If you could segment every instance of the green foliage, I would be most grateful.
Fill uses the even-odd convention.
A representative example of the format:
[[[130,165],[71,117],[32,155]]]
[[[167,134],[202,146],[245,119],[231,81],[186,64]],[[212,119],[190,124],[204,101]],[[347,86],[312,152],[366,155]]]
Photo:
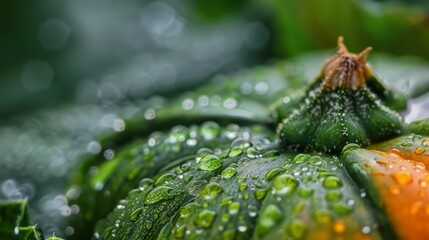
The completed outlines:
[[[35,226],[31,225],[30,220],[28,204],[27,200],[9,200],[11,201],[0,200],[0,235],[2,238],[14,240],[43,240],[43,235],[40,229]]]

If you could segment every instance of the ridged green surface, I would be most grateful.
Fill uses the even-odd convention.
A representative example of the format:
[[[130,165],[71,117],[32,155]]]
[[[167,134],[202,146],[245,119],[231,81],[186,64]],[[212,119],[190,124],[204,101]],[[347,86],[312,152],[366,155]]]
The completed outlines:
[[[131,191],[126,200],[121,200],[114,210],[106,219],[98,222],[94,239],[156,239],[162,228],[168,228],[168,224],[182,207],[195,199],[195,204],[199,205],[202,199],[219,200],[218,196],[223,192],[228,193],[229,186],[238,193],[237,184],[229,184],[228,189],[225,183],[216,182],[216,178],[221,182],[222,174],[227,176],[232,164],[245,165],[246,158],[256,158],[255,154],[259,155],[258,151],[253,147],[261,145],[260,140],[264,143],[268,140],[258,139],[250,141],[243,139],[239,139],[233,143],[232,148],[215,152],[209,151],[163,173],[153,180],[147,180],[137,189]],[[203,212],[194,211],[198,214],[192,222],[197,226],[187,223],[188,230],[187,235],[192,235],[193,230],[200,229],[199,234],[203,232],[202,228],[211,226],[214,219],[213,210],[203,204]],[[230,208],[237,208],[230,211],[239,211],[241,203],[245,209],[245,201],[236,196],[237,202],[229,204]],[[180,236],[180,230],[175,230],[174,236]],[[236,177],[245,177],[240,173],[235,173]],[[246,198],[250,201],[255,197],[250,195]],[[179,227],[173,223],[173,227],[181,228],[179,219]],[[248,167],[245,171],[250,171]],[[244,192],[246,187],[242,187]],[[163,230],[168,234],[168,230]]]
[[[334,239],[338,238],[355,239],[366,237],[373,239],[382,239],[376,226],[377,222],[372,215],[370,207],[360,195],[359,189],[349,177],[339,159],[333,156],[326,156],[298,154],[272,182],[266,198],[260,211],[260,215],[254,234],[254,239]]]

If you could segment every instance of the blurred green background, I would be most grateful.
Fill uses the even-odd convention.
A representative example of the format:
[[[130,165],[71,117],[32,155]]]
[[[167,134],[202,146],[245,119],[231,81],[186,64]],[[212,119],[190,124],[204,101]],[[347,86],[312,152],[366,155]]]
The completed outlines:
[[[305,54],[328,49],[330,54],[335,50],[337,37],[342,34],[350,51],[357,52],[371,45],[375,52],[388,54],[383,59],[393,59],[390,75],[408,78],[408,72],[418,70],[421,77],[429,77],[427,61],[429,57],[429,2],[422,0],[328,0],[257,0],[217,1],[201,0],[163,1],[135,0],[124,1],[112,0],[19,0],[0,2],[0,199],[29,198],[34,223],[39,223],[47,235],[67,236],[73,234],[74,229],[64,224],[64,220],[73,210],[68,206],[64,193],[70,173],[77,166],[82,155],[98,151],[97,136],[114,131],[111,126],[117,119],[130,118],[151,102],[164,100],[203,84],[212,76],[232,72],[281,59],[293,60]],[[412,103],[415,109],[423,109],[429,102],[423,86],[420,99]],[[310,79],[322,63],[304,61],[312,69],[301,73]],[[411,110],[412,120],[421,117],[424,110]]]

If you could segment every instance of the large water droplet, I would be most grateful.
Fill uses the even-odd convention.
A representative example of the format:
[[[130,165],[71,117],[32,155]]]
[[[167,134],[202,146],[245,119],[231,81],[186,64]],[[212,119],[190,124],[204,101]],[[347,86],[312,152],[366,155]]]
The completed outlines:
[[[237,146],[230,149],[232,150],[229,152],[229,157],[235,157],[241,155],[243,152],[243,150],[241,146]]]
[[[309,197],[313,194],[314,190],[312,188],[308,187],[301,187],[298,192],[299,196],[303,198],[307,198]]]
[[[239,191],[245,191],[248,187],[248,185],[244,183],[242,184],[240,184],[240,186],[238,188]]]
[[[239,212],[240,208],[240,203],[236,202],[234,202],[230,204],[228,208],[229,215],[230,214],[237,214]]]
[[[273,188],[275,189],[277,193],[281,194],[285,194],[293,190],[297,187],[299,183],[292,175],[288,174],[283,174],[277,177],[276,177],[272,183]]]
[[[266,189],[260,189],[255,192],[255,197],[257,200],[261,200],[265,198],[267,191]]]
[[[275,168],[266,173],[265,178],[265,179],[269,181],[273,179],[276,176],[280,174],[280,173],[285,171],[285,169],[281,168]]]
[[[273,204],[269,204],[262,212],[258,221],[257,227],[256,230],[258,235],[263,235],[268,232],[272,230],[278,223],[282,221],[283,218],[283,214],[280,208]]]
[[[429,147],[429,138],[426,138],[422,140],[421,145],[426,146],[424,147]]]
[[[138,218],[142,212],[144,210],[141,208],[137,208],[139,209],[136,209],[130,213],[129,218],[130,221],[135,222]]]
[[[341,200],[342,196],[342,193],[339,191],[333,190],[326,192],[326,200],[330,202],[336,202],[340,200]]]
[[[211,182],[205,186],[202,190],[200,194],[204,199],[211,199],[217,196],[222,192],[223,192],[223,188],[217,183],[215,182]]]
[[[253,147],[248,147],[250,148],[246,149],[246,153],[247,157],[252,159],[253,158],[254,158],[258,156],[258,151]]]
[[[397,184],[398,183],[400,185],[406,185],[410,184],[413,180],[413,178],[411,174],[407,172],[395,172],[391,175]]]
[[[418,147],[420,148],[416,148],[414,152],[415,154],[420,155],[424,153],[425,151],[425,149]]]
[[[231,167],[227,167],[227,168],[223,170],[221,175],[223,178],[227,178],[227,179],[232,177],[236,174],[237,170],[235,168]]]
[[[154,185],[157,186],[159,186],[171,181],[175,179],[176,177],[177,179],[177,175],[173,173],[167,173],[162,175],[155,181]]]
[[[307,229],[307,228],[306,224],[302,221],[298,219],[293,219],[288,225],[287,230],[291,237],[295,239],[301,239],[305,236]]]
[[[341,202],[337,202],[339,203],[334,203],[330,205],[330,209],[334,211],[337,214],[342,216],[343,215],[347,215],[351,213],[353,209],[352,206],[349,205]]]
[[[215,219],[216,215],[216,212],[211,210],[204,209],[199,213],[197,215],[194,221],[194,224],[199,227],[208,228],[210,227]]]
[[[173,190],[173,188],[165,186],[160,186],[153,189],[153,190],[148,193],[144,201],[145,204],[149,205],[162,201],[168,200],[174,198],[175,195],[171,193]]]
[[[220,133],[220,127],[217,123],[213,122],[206,122],[201,126],[200,133],[205,140],[208,141],[216,138],[219,137]]]
[[[333,218],[331,214],[328,211],[324,210],[317,210],[314,215],[314,217],[317,222],[322,224],[326,224],[326,225],[331,223]]]
[[[338,188],[342,186],[342,182],[338,177],[334,176],[328,176],[324,179],[323,183],[323,187],[327,189],[333,189]]]
[[[223,162],[220,160],[218,156],[214,155],[206,155],[205,157],[201,158],[200,162],[198,164],[198,169],[211,172],[216,170],[222,167],[223,166]]]
[[[182,207],[180,211],[180,217],[184,218],[188,216],[194,212],[201,207],[200,205],[194,202],[192,202]]]
[[[302,163],[306,161],[310,158],[310,156],[306,154],[299,154],[295,156],[293,160],[294,163]]]

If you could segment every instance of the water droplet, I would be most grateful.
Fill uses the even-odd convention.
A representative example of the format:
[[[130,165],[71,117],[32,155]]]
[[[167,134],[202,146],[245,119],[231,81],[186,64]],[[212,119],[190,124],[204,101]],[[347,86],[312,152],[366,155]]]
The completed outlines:
[[[249,132],[246,131],[241,133],[242,135],[242,137],[236,139],[231,143],[231,147],[234,148],[234,147],[245,148],[243,149],[250,147],[252,144],[249,140],[250,135]]]
[[[197,143],[198,143],[196,139],[189,139],[185,141],[187,142],[186,143],[187,145],[192,147],[197,145]]]
[[[242,147],[238,146],[239,147],[233,147],[229,153],[229,157],[235,157],[240,155],[244,152],[243,151]]]
[[[217,196],[222,192],[223,192],[223,188],[217,183],[215,182],[211,182],[205,186],[202,190],[200,194],[205,200],[211,199]]]
[[[422,140],[421,145],[426,146],[424,147],[429,147],[429,138],[426,138]]]
[[[155,181],[154,186],[159,186],[172,181],[173,180],[177,178],[176,174],[172,173],[167,173],[162,175]]]
[[[240,186],[238,188],[239,191],[243,191],[247,189],[248,187],[248,185],[244,183],[242,184],[240,184]]]
[[[336,202],[340,200],[341,200],[342,196],[342,193],[339,191],[331,190],[333,191],[328,191],[326,194],[326,200],[330,202]]]
[[[191,99],[185,99],[182,103],[182,108],[185,110],[190,110],[194,108],[194,101]]]
[[[211,226],[216,217],[216,212],[211,210],[209,210],[205,209],[198,213],[194,221],[194,224],[199,227],[208,228]]]
[[[145,111],[144,116],[146,120],[151,120],[155,119],[156,115],[156,113],[154,109],[149,109]]]
[[[369,226],[365,226],[363,227],[362,228],[362,233],[366,235],[371,233],[371,227]]]
[[[291,237],[295,239],[301,239],[305,236],[307,229],[307,228],[306,224],[302,221],[298,219],[293,219],[288,225],[287,230]]]
[[[341,202],[337,202],[339,203],[334,203],[330,205],[330,209],[332,210],[337,214],[342,216],[343,215],[347,215],[351,213],[353,209],[352,206],[346,204]]]
[[[389,189],[390,193],[394,195],[398,195],[400,193],[400,189],[396,186],[392,185],[394,186],[390,186]]]
[[[123,119],[116,119],[113,123],[113,130],[117,132],[121,132],[125,130],[125,123]]]
[[[240,86],[240,90],[243,95],[248,95],[252,93],[253,89],[253,85],[251,83],[247,82],[243,82]]]
[[[420,187],[425,188],[428,186],[428,182],[424,180],[419,180],[419,183]]]
[[[168,200],[174,198],[175,195],[171,193],[173,190],[173,188],[165,186],[159,186],[150,191],[147,195],[144,201],[144,202],[146,205],[150,205],[158,202]]]
[[[309,160],[308,158],[308,163],[315,164],[320,164],[322,162],[322,158],[319,156],[312,156],[312,158],[311,156]]]
[[[413,145],[413,143],[411,142],[406,142],[399,144],[404,147],[409,147]]]
[[[181,225],[183,226],[178,227],[175,232],[174,235],[177,239],[183,239],[185,236],[186,229],[186,225]]]
[[[305,154],[299,154],[295,156],[293,160],[293,163],[302,163],[307,161],[310,157],[309,155]]]
[[[232,229],[231,229],[224,231],[221,236],[221,240],[232,240],[236,239],[235,234],[236,236],[236,231]],[[218,231],[221,232],[221,230]]]
[[[96,141],[92,141],[88,144],[87,149],[87,151],[92,154],[98,154],[101,150],[102,149],[100,143],[99,143]]]
[[[405,185],[410,184],[413,180],[413,178],[411,174],[407,172],[396,172],[391,174],[392,178],[400,185]]]
[[[334,232],[338,233],[341,234],[339,233],[344,233],[346,229],[346,226],[344,222],[340,221],[336,221],[333,226]]]
[[[229,98],[225,100],[223,104],[223,106],[227,109],[233,109],[237,107],[237,100],[230,98]]]
[[[227,197],[223,198],[220,204],[222,206],[226,206],[230,204],[233,198],[231,197]]]
[[[276,168],[274,169],[273,169],[266,173],[265,178],[265,179],[269,181],[273,179],[276,176],[280,174],[280,173],[285,171],[285,169],[281,168]]]
[[[246,149],[246,153],[247,157],[253,159],[251,158],[255,158],[258,154],[258,152],[255,148],[251,147],[248,147],[250,148]]]
[[[301,187],[298,192],[299,196],[303,198],[307,198],[309,197],[313,194],[314,190],[312,188],[308,187]]]
[[[248,228],[246,227],[248,226],[238,226],[238,231],[241,232],[246,232]]]
[[[142,212],[144,210],[141,208],[139,208],[135,210],[130,213],[129,218],[130,221],[135,222],[138,218]]]
[[[189,130],[186,128],[182,126],[175,126],[171,131],[171,136],[178,142],[183,142],[187,139],[189,138]]]
[[[230,178],[234,176],[236,174],[237,170],[235,168],[231,167],[227,167],[227,168],[223,170],[221,176],[224,178]]]
[[[144,178],[140,181],[139,185],[139,189],[142,191],[146,189],[153,184],[153,180],[149,178]]]
[[[231,214],[237,214],[239,212],[240,208],[240,203],[236,202],[234,202],[230,204],[228,208],[228,213]]]
[[[425,151],[425,149],[421,148],[416,148],[414,152],[415,154],[420,155],[424,153]]]
[[[283,174],[277,177],[276,177],[272,183],[273,188],[275,189],[277,193],[281,194],[285,194],[293,190],[297,187],[299,183],[292,175],[287,174]]]
[[[338,188],[342,186],[342,182],[341,181],[338,177],[334,176],[328,176],[324,179],[323,183],[323,187],[327,189],[333,189]]]
[[[255,193],[255,196],[257,200],[261,200],[265,198],[267,191],[266,189],[259,189],[261,190],[257,190]]]
[[[213,122],[206,122],[201,126],[200,133],[203,138],[207,141],[212,140],[218,137],[219,137],[221,130],[220,132],[220,127],[217,123]]]
[[[268,232],[272,230],[278,223],[282,221],[283,217],[283,214],[280,208],[273,204],[268,204],[262,211],[259,218],[256,229],[258,235],[263,235]]]
[[[208,155],[211,155],[213,154],[213,150],[206,148],[202,148],[198,150],[196,156],[196,161],[197,163],[201,161],[202,158]],[[208,156],[210,157],[212,156]],[[215,155],[214,157],[216,157]]]
[[[343,154],[347,154],[351,151],[355,149],[359,149],[361,147],[357,144],[353,143],[349,144],[347,144],[343,149],[343,151],[342,149]]]
[[[180,217],[184,218],[188,216],[194,212],[201,207],[198,203],[192,202],[182,207],[180,211]]]
[[[242,182],[246,181],[247,178],[245,177],[237,177],[237,182]]]
[[[333,218],[331,214],[328,211],[324,210],[316,210],[314,217],[317,222],[322,224],[326,224],[326,225],[331,223]]]
[[[255,91],[258,95],[262,95],[266,94],[269,90],[269,87],[267,83],[263,82],[260,82],[255,85]]]
[[[264,153],[262,157],[265,158],[275,157],[281,154],[280,153],[278,150],[270,150],[272,151],[267,151],[269,152]]]
[[[115,154],[115,152],[111,149],[107,149],[109,150],[105,150],[103,154],[105,159],[110,160],[114,158]]]
[[[211,172],[216,170],[222,167],[223,166],[223,162],[220,160],[218,156],[214,155],[207,155],[203,157],[198,164],[198,169],[205,171],[209,171]]]

